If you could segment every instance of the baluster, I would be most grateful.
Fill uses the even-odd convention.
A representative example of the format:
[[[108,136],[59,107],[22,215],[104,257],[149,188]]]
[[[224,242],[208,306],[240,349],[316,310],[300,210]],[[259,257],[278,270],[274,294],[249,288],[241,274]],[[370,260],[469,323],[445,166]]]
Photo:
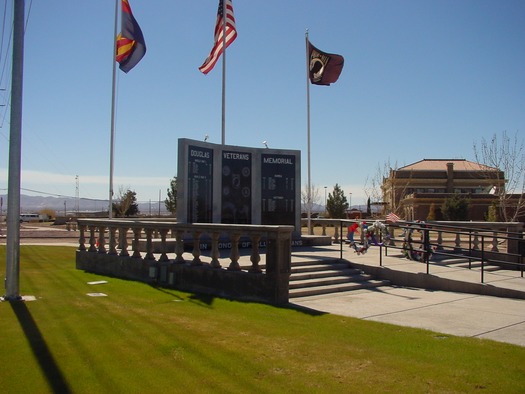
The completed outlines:
[[[211,261],[210,266],[213,268],[221,268],[221,263],[220,265],[219,258],[220,254],[219,253],[218,242],[220,234],[219,232],[213,232],[211,235],[212,240],[211,251]]]
[[[437,246],[436,250],[442,250],[444,249],[443,244],[443,232],[442,230],[438,230],[437,242]]]
[[[146,251],[145,260],[155,260],[154,254],[153,251],[153,234],[154,230],[149,227],[145,229],[146,237]]]
[[[461,234],[457,233],[455,239],[455,249],[456,251],[460,251],[461,249],[461,240],[460,235]]]
[[[232,248],[231,246],[230,257],[231,262],[228,268],[228,270],[233,270],[237,271],[242,269],[241,268],[238,262],[239,258],[240,258],[239,247],[238,242],[239,244],[240,234],[238,233],[233,233],[231,236]]]
[[[193,256],[192,265],[194,266],[198,266],[202,265],[202,261],[200,259],[201,252],[200,249],[200,238],[201,232],[199,231],[194,231],[193,234],[193,250],[192,252]]]
[[[100,226],[99,228],[98,247],[98,253],[105,254],[106,254],[105,241],[105,233],[106,227],[104,226]]]
[[[86,251],[85,242],[85,234],[86,226],[84,225],[80,225],[79,228],[79,233],[80,231],[79,238],[79,245],[78,250],[82,251]]]
[[[167,250],[167,245],[166,240],[167,234],[169,230],[167,229],[162,229],[160,230],[161,244],[161,255],[159,259],[159,261],[164,262],[169,261],[169,259],[166,252]]]
[[[388,246],[396,246],[394,239],[395,237],[395,227],[391,226],[389,226],[388,229],[389,236],[390,238],[388,241],[387,247]]]
[[[479,232],[475,231],[474,234],[473,246],[473,250],[479,250]]]
[[[180,230],[176,230],[175,233],[176,243],[175,247],[175,251],[176,255],[175,262],[181,264],[185,263],[184,256],[183,258],[184,249],[183,238],[183,234],[184,232]]]
[[[492,248],[491,251],[495,252],[499,252],[498,245],[498,243],[497,232],[493,232]]]
[[[119,246],[121,250],[120,255],[120,256],[125,257],[129,257],[127,236],[128,228],[124,227],[120,227],[122,228],[119,228]]]
[[[139,249],[139,243],[141,232],[141,228],[133,228],[134,238],[132,242],[132,248],[133,252],[132,257],[135,258],[141,258],[141,254]]]
[[[326,224],[324,223],[322,223],[322,235],[325,236],[326,236]]]
[[[109,250],[108,254],[113,255],[117,255],[117,248],[116,250],[117,240],[116,235],[117,227],[110,227],[109,230]]]
[[[335,225],[334,226],[334,243],[339,243],[339,226]]]
[[[95,233],[96,227],[93,225],[89,225],[90,237],[89,241],[90,243],[89,252],[95,252],[97,251],[96,242],[96,238]]]
[[[249,268],[249,272],[254,273],[258,273],[262,272],[262,271],[258,265],[261,259],[259,251],[259,243],[261,238],[261,234],[255,234],[251,236],[252,248],[252,253],[250,259],[252,263],[252,265],[250,269]]]

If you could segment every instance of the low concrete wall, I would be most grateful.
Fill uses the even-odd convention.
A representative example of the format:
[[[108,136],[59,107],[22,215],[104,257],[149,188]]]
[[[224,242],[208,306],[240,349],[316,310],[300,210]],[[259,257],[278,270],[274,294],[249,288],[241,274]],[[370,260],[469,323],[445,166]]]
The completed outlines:
[[[413,273],[393,270],[389,268],[380,266],[378,267],[373,267],[361,264],[349,263],[352,267],[361,269],[364,272],[377,278],[389,280],[392,284],[402,286],[463,293],[476,294],[501,297],[520,299],[525,299],[525,292],[511,289],[497,288],[487,284],[466,282],[457,280],[441,278],[431,274],[421,273]]]
[[[252,273],[244,271],[232,271],[222,268],[212,268],[207,265],[193,266],[189,263],[183,264],[165,263],[154,261],[149,262],[141,258],[123,257],[112,255],[99,255],[98,253],[77,251],[76,262],[76,268],[85,271],[118,278],[144,282],[149,284],[191,292],[200,293],[228,298],[266,302],[273,299],[278,291],[271,276],[260,273]]]

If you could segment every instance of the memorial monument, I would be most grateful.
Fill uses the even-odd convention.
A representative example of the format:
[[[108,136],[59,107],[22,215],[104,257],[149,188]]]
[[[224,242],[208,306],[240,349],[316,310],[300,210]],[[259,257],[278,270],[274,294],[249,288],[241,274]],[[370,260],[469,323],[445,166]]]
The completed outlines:
[[[179,222],[188,223],[214,223],[276,225],[293,225],[300,234],[301,200],[300,196],[301,182],[300,178],[301,170],[300,150],[292,150],[261,148],[254,148],[215,144],[182,138],[178,142],[177,207],[177,217]]]

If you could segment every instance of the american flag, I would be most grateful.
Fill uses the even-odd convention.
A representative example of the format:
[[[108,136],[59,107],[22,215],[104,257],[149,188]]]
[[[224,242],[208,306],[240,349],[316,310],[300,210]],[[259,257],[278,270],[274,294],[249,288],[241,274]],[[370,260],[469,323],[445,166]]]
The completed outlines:
[[[233,12],[232,0],[219,0],[217,19],[214,34],[214,45],[209,55],[203,64],[199,69],[202,73],[206,74],[212,70],[225,48],[224,47],[223,36],[224,30],[223,9],[224,3],[226,8],[225,12],[226,24],[226,48],[236,39],[237,35],[235,24],[235,20]]]
[[[400,217],[395,214],[396,213],[391,212],[386,216],[386,220],[394,223],[400,220]]]

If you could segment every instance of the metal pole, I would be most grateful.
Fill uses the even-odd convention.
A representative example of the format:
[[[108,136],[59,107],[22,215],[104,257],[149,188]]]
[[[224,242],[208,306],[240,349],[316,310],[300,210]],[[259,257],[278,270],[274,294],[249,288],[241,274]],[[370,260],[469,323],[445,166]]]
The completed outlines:
[[[17,300],[21,298],[19,293],[20,255],[20,207],[21,173],[21,150],[22,114],[24,34],[25,0],[14,0],[13,35],[13,52],[11,104],[10,121],[9,161],[7,218],[6,257],[6,291],[5,300]]]
[[[308,31],[307,29],[305,34],[306,48],[306,74],[307,96],[307,212],[308,234],[312,234],[311,219],[311,179],[310,156],[310,104],[309,71],[310,69],[309,64]]]
[[[485,241],[485,237],[486,236],[482,235],[482,239],[481,258],[481,283],[484,283],[484,257]]]
[[[425,259],[427,274],[429,274],[430,266],[429,258],[430,260],[429,251],[430,247],[429,238],[429,231],[426,227],[422,230],[423,232],[423,241],[424,247],[423,245],[424,250],[424,254],[423,254]]]
[[[343,246],[344,242],[343,237],[343,222],[341,219],[340,224],[340,232],[341,236],[340,249],[340,260],[344,259],[343,258]]]
[[[108,216],[111,220],[113,215],[112,204],[114,191],[113,190],[113,179],[114,157],[114,145],[115,123],[116,97],[116,55],[117,35],[118,13],[118,4],[120,0],[115,0],[115,9],[114,32],[114,42],[112,50],[112,91],[111,114],[110,139],[110,159],[109,182],[109,193]]]
[[[222,112],[221,135],[221,142],[224,146],[226,137],[225,134],[225,99],[226,77],[226,29],[227,25],[226,16],[227,16],[226,9],[227,5],[224,0],[222,0],[223,2],[222,19],[223,17],[223,43],[222,66]]]

